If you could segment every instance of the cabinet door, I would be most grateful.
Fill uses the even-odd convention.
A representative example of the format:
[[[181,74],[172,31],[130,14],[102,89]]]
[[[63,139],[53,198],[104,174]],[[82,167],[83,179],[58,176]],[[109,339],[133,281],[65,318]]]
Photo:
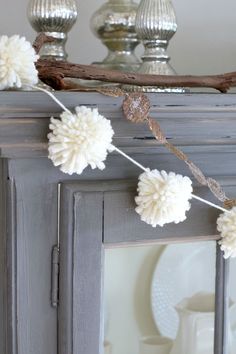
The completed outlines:
[[[31,167],[34,161],[30,159],[26,161],[19,160],[11,162],[14,169],[13,178],[9,173],[4,180],[4,223],[1,234],[1,252],[5,253],[1,257],[1,276],[5,278],[1,285],[0,293],[4,291],[4,314],[3,318],[5,330],[0,329],[4,339],[0,345],[1,354],[57,354],[57,309],[51,306],[51,254],[53,247],[57,242],[57,183],[48,183],[47,176],[43,179],[36,169]],[[35,166],[40,170],[40,161],[35,161]]]
[[[60,273],[59,306],[59,353],[71,354],[80,353],[99,353],[99,345],[102,338],[100,320],[100,315],[102,296],[102,283],[103,249],[102,241],[103,235],[103,192],[88,192],[84,193],[80,191],[76,192],[73,187],[66,187],[62,189],[61,202],[60,248]]]
[[[214,333],[215,341],[214,354],[227,354],[227,336],[225,323],[228,303],[228,298],[226,292],[228,266],[216,244],[217,239],[215,222],[217,215],[216,211],[197,202],[192,208],[185,222],[177,225],[169,225],[164,228],[154,228],[142,222],[134,209],[134,200],[136,184],[131,181],[105,181],[96,183],[66,183],[61,185],[60,206],[60,239],[59,320],[59,354],[97,354],[110,353],[109,343],[104,343],[104,334],[106,306],[106,298],[104,302],[104,273],[106,282],[111,279],[113,270],[116,275],[114,263],[110,262],[108,248],[113,250],[130,246],[138,246],[153,247],[175,243],[198,242],[206,244],[210,241],[216,251],[210,269],[213,279],[215,276],[215,263],[216,265],[216,282],[212,279],[216,301]],[[199,189],[197,194],[207,198],[210,196],[206,190]],[[117,267],[125,263],[121,259],[115,263]],[[111,270],[104,269],[105,262]],[[105,290],[109,285],[105,284]]]

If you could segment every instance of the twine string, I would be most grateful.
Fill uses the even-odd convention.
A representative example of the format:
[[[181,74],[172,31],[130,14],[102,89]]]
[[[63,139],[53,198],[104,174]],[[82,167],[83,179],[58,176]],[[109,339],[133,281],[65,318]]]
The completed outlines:
[[[114,149],[116,151],[121,155],[131,162],[135,165],[141,169],[145,172],[148,172],[149,169],[144,167],[144,166],[139,163],[128,155],[118,148],[116,146],[112,145],[112,146]]]
[[[118,148],[116,146],[112,145],[113,149],[118,153],[135,165],[145,172],[147,172],[150,170],[149,169],[145,167],[134,159]],[[64,106],[65,105],[50,92],[45,89],[42,88],[37,86],[32,86],[32,88],[36,89],[45,93],[49,96],[65,111],[70,114],[72,114],[72,112]],[[192,194],[192,197],[197,200],[208,205],[213,207],[221,211],[225,212],[229,212],[228,210],[220,206],[209,201],[194,194]]]
[[[116,151],[124,157],[130,161],[135,165],[139,167],[141,169],[146,172],[148,172],[149,169],[144,167],[144,166],[139,163],[128,155],[119,149],[117,148],[113,145],[115,151]],[[198,196],[194,194],[192,194],[192,197],[197,200],[202,202],[215,208],[224,212],[228,212],[228,210],[220,206],[209,201]]]
[[[36,89],[45,93],[53,99],[63,110],[72,115],[72,112],[64,106],[65,105],[50,92],[45,89],[42,88],[37,86],[30,86],[35,89]]]

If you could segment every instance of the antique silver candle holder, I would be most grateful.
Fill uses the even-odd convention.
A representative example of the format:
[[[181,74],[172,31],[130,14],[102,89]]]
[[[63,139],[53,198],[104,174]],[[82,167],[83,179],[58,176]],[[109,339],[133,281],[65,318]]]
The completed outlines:
[[[65,45],[67,38],[67,34],[71,29],[77,19],[77,13],[78,15],[76,0],[30,0],[28,7],[28,17],[31,24],[34,29],[38,32],[43,32],[55,38],[55,41],[52,43],[48,43],[43,46],[40,52],[41,58],[53,59],[58,60],[66,60],[67,54],[65,49]]]
[[[170,58],[168,55],[166,50],[170,41],[177,29],[177,25],[175,13],[171,0],[141,0],[140,4],[138,8],[136,17],[135,28],[139,38],[144,43],[145,51],[142,57],[142,63],[137,72],[141,74],[175,75],[176,73],[169,63]],[[129,86],[125,86],[125,88],[132,91],[155,92],[184,92],[183,88],[172,88],[150,87]]]
[[[103,61],[94,63],[94,65],[98,65],[108,69],[127,71],[136,71],[140,65],[140,61],[135,55],[134,51],[139,42],[135,29],[135,23],[136,13],[138,5],[132,0],[110,0],[102,6],[92,17],[91,22],[91,27],[95,35],[102,40],[103,44],[108,48],[108,55]]]

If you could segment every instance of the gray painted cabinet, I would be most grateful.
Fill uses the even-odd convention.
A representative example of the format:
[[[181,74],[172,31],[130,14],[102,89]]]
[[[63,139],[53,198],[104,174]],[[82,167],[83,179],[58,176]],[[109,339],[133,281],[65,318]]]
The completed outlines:
[[[193,240],[218,240],[215,222],[218,212],[209,207],[194,201],[188,220],[184,223],[155,229],[141,222],[134,210],[134,198],[139,170],[117,154],[109,155],[104,172],[88,170],[81,176],[66,176],[54,167],[47,158],[47,137],[49,116],[59,116],[60,108],[43,93],[33,92],[0,92],[0,231],[0,354],[98,354],[102,352],[102,289],[104,250],[105,245],[155,242],[166,243]],[[190,157],[208,176],[212,176],[221,182],[230,198],[236,197],[236,166],[235,162],[236,126],[236,95],[207,94],[159,95],[150,95],[152,106],[151,115],[158,120],[171,141],[182,148]],[[185,165],[156,143],[145,125],[134,125],[126,121],[122,114],[121,99],[112,98],[93,93],[57,93],[58,98],[70,109],[78,105],[98,106],[100,112],[111,119],[115,134],[114,143],[147,167],[170,170],[190,175]],[[224,324],[227,314],[227,284],[228,266],[218,248],[217,257],[215,354],[227,354],[227,335]],[[195,193],[216,202],[207,189],[196,185]]]

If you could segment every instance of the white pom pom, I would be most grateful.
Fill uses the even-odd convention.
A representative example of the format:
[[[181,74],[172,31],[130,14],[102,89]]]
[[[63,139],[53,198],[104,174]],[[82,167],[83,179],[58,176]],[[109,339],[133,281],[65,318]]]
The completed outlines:
[[[217,228],[220,233],[222,238],[219,242],[220,246],[221,244],[221,249],[224,253],[224,258],[235,257],[236,257],[236,207],[234,207],[230,210],[225,212],[220,215],[217,221]]]
[[[0,90],[16,87],[15,88],[25,87],[37,84],[38,80],[38,74],[34,64],[37,60],[39,58],[36,54],[31,44],[23,37],[19,37],[17,34],[11,37],[5,36],[0,36]]]
[[[97,168],[102,169],[106,168],[104,162],[106,159],[108,151],[114,150],[111,144],[114,133],[110,121],[99,114],[97,109],[91,109],[84,106],[76,107],[76,114],[71,114],[67,112],[63,112],[61,116],[61,120],[51,118],[50,129],[53,131],[48,135],[49,141],[49,157],[53,162],[55,166],[60,166],[61,171],[70,175],[74,173],[81,174],[86,167],[90,165],[92,169]]]
[[[171,172],[167,174],[165,171],[152,170],[152,171],[149,170],[140,175],[138,187],[138,195],[135,199],[137,204],[136,211],[141,216],[141,220],[155,227],[158,225],[161,226],[168,223],[178,223],[184,221],[186,218],[185,212],[189,210],[191,206],[189,201],[192,197],[192,181],[188,178]]]

